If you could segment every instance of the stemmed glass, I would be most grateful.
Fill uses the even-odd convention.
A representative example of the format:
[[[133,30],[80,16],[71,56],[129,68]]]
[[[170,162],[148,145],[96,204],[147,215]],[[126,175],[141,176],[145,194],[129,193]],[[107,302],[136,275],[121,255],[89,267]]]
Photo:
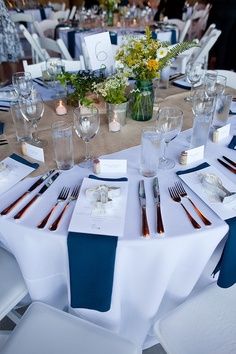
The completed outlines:
[[[76,133],[85,143],[85,156],[82,164],[79,165],[82,167],[88,168],[92,167],[92,163],[93,159],[91,156],[89,149],[89,143],[92,138],[94,138],[97,133],[99,129],[100,121],[98,109],[94,107],[77,107],[74,111],[74,128]]]
[[[31,123],[34,130],[33,138],[32,143],[37,146],[42,147],[46,144],[38,139],[37,126],[37,125],[39,121],[42,117],[44,113],[44,103],[40,95],[35,91],[33,91],[31,95],[28,99],[20,100],[19,105],[20,103],[20,109],[23,116],[25,120]]]
[[[173,168],[175,165],[175,161],[166,157],[166,150],[170,141],[172,141],[180,132],[182,127],[183,121],[183,113],[179,108],[175,107],[162,107],[164,108],[160,108],[158,116],[157,125],[157,129],[162,135],[164,143],[165,141],[163,155],[160,159],[159,162],[159,168],[162,169],[169,169]]]
[[[192,101],[193,94],[193,90],[195,85],[200,82],[204,73],[203,66],[203,64],[199,62],[195,62],[189,61],[186,66],[186,77],[187,81],[191,84],[191,88],[190,95],[185,98],[186,101]]]
[[[33,82],[31,74],[26,72],[17,72],[13,74],[12,79],[12,83],[14,88],[16,92],[20,98],[27,99],[30,95],[33,88]]]
[[[60,58],[56,58],[50,57],[52,58],[48,58],[46,62],[46,68],[47,72],[52,80],[52,86],[55,90],[56,92],[55,97],[61,96],[58,90],[57,89],[57,80],[56,82],[57,75],[58,75],[63,72],[63,68],[64,68],[63,64]]]

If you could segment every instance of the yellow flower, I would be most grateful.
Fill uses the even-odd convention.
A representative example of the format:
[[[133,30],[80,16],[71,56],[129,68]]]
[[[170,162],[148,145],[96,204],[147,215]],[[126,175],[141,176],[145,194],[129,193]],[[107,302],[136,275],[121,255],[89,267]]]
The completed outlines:
[[[152,71],[153,69],[154,71],[158,70],[159,66],[159,62],[155,59],[151,59],[147,62],[147,66],[148,70]]]
[[[168,53],[168,49],[164,47],[162,47],[158,49],[156,53],[157,58],[160,59],[164,58],[167,54]]]

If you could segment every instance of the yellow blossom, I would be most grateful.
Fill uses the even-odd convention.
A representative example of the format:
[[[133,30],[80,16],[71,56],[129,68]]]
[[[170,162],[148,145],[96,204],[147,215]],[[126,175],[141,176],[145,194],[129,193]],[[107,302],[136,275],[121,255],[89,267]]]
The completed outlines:
[[[154,70],[154,71],[158,70],[159,66],[159,62],[158,61],[154,59],[150,59],[147,63],[148,70],[151,70],[149,71]]]

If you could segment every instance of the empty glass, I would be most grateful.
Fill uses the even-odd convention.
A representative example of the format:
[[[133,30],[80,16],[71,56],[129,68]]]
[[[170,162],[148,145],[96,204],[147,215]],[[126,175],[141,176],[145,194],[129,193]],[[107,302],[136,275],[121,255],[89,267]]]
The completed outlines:
[[[229,117],[230,108],[232,100],[232,95],[226,94],[219,94],[217,97],[215,111],[214,110],[213,124],[212,124],[214,128],[218,128],[223,126],[226,125]]]
[[[175,161],[166,157],[166,150],[169,143],[171,141],[179,134],[182,128],[183,120],[183,113],[179,108],[171,107],[164,107],[159,110],[159,112],[157,124],[157,130],[162,134],[162,138],[165,143],[163,155],[160,159],[159,162],[159,168],[162,169],[170,169],[174,167],[175,165]]]
[[[73,140],[72,128],[72,124],[70,124],[64,121],[58,121],[52,124],[52,135],[53,143],[55,158],[57,165],[58,169],[63,170],[67,170],[73,167],[74,163]]]
[[[191,101],[192,99],[194,86],[200,82],[204,74],[203,64],[201,62],[197,62],[189,61],[186,66],[186,77],[187,81],[191,84],[191,90],[189,96],[188,96],[184,99],[187,101]]]
[[[50,57],[52,58],[47,59],[46,64],[46,68],[47,72],[50,77],[52,81],[52,85],[55,90],[56,90],[55,97],[56,97],[60,96],[59,87],[57,87],[58,82],[56,81],[57,75],[58,75],[64,71],[64,66],[61,59],[60,58],[56,58]],[[63,92],[64,94],[64,91]]]
[[[204,80],[204,87],[206,92],[208,96],[216,96],[216,95],[224,93],[225,88],[227,79],[226,77],[222,75],[218,75],[217,72],[209,72],[211,73],[206,73]]]
[[[16,134],[17,141],[21,142],[25,141],[29,141],[32,140],[32,135],[30,123],[26,121],[22,114],[21,109],[20,111],[20,106],[18,101],[12,101],[10,105],[10,110],[14,125]]]
[[[80,164],[81,167],[90,168],[92,167],[93,163],[93,158],[90,153],[89,148],[89,144],[90,140],[94,138],[97,133],[99,129],[100,121],[98,109],[94,107],[79,107],[74,110],[74,128],[76,133],[85,143],[85,156],[82,164]]]
[[[12,79],[12,84],[19,97],[20,98],[27,99],[31,94],[31,92],[33,88],[33,82],[31,74],[26,72],[17,72],[13,74]]]

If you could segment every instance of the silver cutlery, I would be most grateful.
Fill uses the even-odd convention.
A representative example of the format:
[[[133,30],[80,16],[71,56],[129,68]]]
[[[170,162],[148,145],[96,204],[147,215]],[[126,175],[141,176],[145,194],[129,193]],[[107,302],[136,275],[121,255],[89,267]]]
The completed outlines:
[[[161,212],[160,199],[160,194],[158,178],[156,176],[153,181],[153,188],[154,202],[156,206],[157,214],[157,233],[162,234],[160,233],[164,233],[164,229]]]
[[[25,192],[18,198],[14,201],[8,206],[0,213],[1,215],[5,215],[9,213],[24,197],[30,193],[35,189],[44,181],[53,173],[54,173],[55,170],[50,170],[41,177]]]
[[[50,231],[56,231],[62,218],[66,210],[71,202],[77,200],[79,194],[80,186],[75,186],[72,191],[71,195],[70,195],[66,204],[63,208],[60,214],[59,215],[49,228]]]
[[[60,174],[60,172],[58,172],[52,176],[48,181],[28,203],[14,216],[14,219],[20,219],[25,213],[32,204],[48,189]]]
[[[236,169],[226,163],[218,158],[217,157],[217,161],[230,171],[235,174],[236,174]]]
[[[198,229],[202,228],[201,227],[188,211],[181,201],[181,198],[178,193],[175,187],[169,187],[168,190],[171,197],[173,201],[177,202],[178,203],[182,206],[186,213],[190,221],[194,228]]]
[[[180,182],[176,182],[175,184],[178,194],[179,192],[180,197],[187,198],[192,205],[195,210],[199,216],[202,220],[204,224],[208,226],[212,224],[205,216],[202,212],[194,203],[190,198],[186,192],[182,183]]]
[[[69,194],[70,188],[68,187],[63,187],[60,193],[59,194],[56,202],[45,217],[44,218],[37,226],[37,228],[41,228],[40,229],[44,228],[53,212],[56,208],[58,204],[66,200]]]
[[[236,167],[236,162],[233,161],[227,157],[226,156],[222,156],[222,158],[233,166]]]
[[[141,208],[142,218],[142,236],[146,237],[150,236],[150,234],[147,217],[146,208],[146,198],[145,191],[144,182],[142,179],[139,183],[139,200]]]

